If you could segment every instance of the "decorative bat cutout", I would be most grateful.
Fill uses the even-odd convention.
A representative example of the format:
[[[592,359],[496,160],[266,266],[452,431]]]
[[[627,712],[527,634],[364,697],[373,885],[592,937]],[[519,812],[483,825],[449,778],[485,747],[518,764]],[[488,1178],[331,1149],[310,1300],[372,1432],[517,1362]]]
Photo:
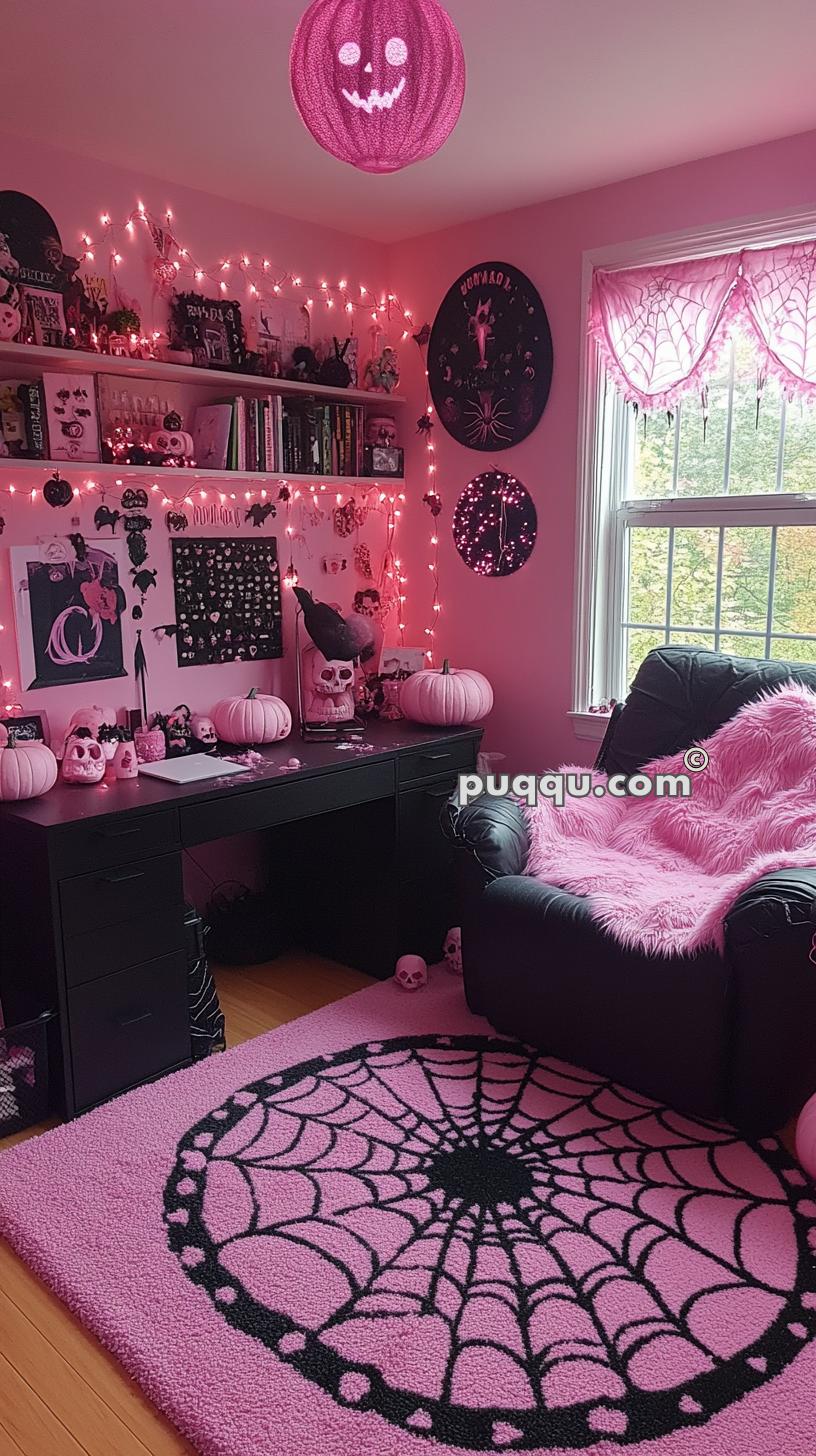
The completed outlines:
[[[253,527],[257,528],[261,528],[270,517],[275,517],[276,513],[276,508],[273,502],[267,502],[263,504],[256,503],[247,510],[245,514],[245,521],[252,521]]]

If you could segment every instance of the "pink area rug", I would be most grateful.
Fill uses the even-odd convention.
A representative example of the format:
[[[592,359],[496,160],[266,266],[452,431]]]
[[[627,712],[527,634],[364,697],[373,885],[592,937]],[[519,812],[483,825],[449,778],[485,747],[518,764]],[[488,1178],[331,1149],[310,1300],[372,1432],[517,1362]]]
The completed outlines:
[[[727,1128],[693,1121],[591,1075],[496,1037],[464,1008],[461,983],[439,971],[427,990],[412,997],[383,984],[145,1089],[0,1156],[0,1228],[30,1265],[113,1351],[154,1401],[206,1456],[447,1456],[466,1451],[637,1452],[645,1456],[812,1456],[816,1446],[816,1199],[799,1168],[772,1138],[750,1146]]]

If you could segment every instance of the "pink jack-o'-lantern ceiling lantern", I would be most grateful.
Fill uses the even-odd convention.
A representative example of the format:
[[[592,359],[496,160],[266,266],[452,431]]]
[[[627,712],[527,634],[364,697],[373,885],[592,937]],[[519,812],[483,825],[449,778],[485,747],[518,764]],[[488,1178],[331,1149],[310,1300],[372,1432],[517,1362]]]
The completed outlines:
[[[432,155],[445,143],[459,118],[464,98],[466,71],[461,39],[449,15],[436,0],[313,0],[298,24],[291,51],[290,70],[293,99],[307,128],[325,151],[362,170],[375,173],[393,172]]]

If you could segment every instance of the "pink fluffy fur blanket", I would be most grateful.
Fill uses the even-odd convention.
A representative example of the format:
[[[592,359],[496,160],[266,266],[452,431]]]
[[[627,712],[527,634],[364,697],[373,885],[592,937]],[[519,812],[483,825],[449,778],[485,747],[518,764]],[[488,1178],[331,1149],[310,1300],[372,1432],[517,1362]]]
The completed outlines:
[[[666,955],[689,954],[706,946],[724,950],[723,920],[738,895],[768,871],[816,864],[816,695],[804,687],[789,684],[748,704],[701,745],[709,753],[709,767],[693,775],[691,798],[568,797],[562,809],[547,801],[526,810],[532,845],[525,873],[589,898],[595,915],[613,937],[624,945]],[[683,753],[653,761],[643,771],[650,773],[684,773]],[[569,767],[561,772],[582,774],[588,771]],[[595,774],[593,783],[606,783],[605,776]]]

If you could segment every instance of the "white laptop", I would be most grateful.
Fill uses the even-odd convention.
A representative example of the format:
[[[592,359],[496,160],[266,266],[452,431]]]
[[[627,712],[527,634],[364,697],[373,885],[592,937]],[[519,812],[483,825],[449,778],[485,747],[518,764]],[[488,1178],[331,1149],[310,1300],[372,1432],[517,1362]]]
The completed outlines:
[[[139,764],[139,774],[156,778],[170,783],[182,785],[249,772],[248,766],[218,758],[200,754],[168,760]]]

